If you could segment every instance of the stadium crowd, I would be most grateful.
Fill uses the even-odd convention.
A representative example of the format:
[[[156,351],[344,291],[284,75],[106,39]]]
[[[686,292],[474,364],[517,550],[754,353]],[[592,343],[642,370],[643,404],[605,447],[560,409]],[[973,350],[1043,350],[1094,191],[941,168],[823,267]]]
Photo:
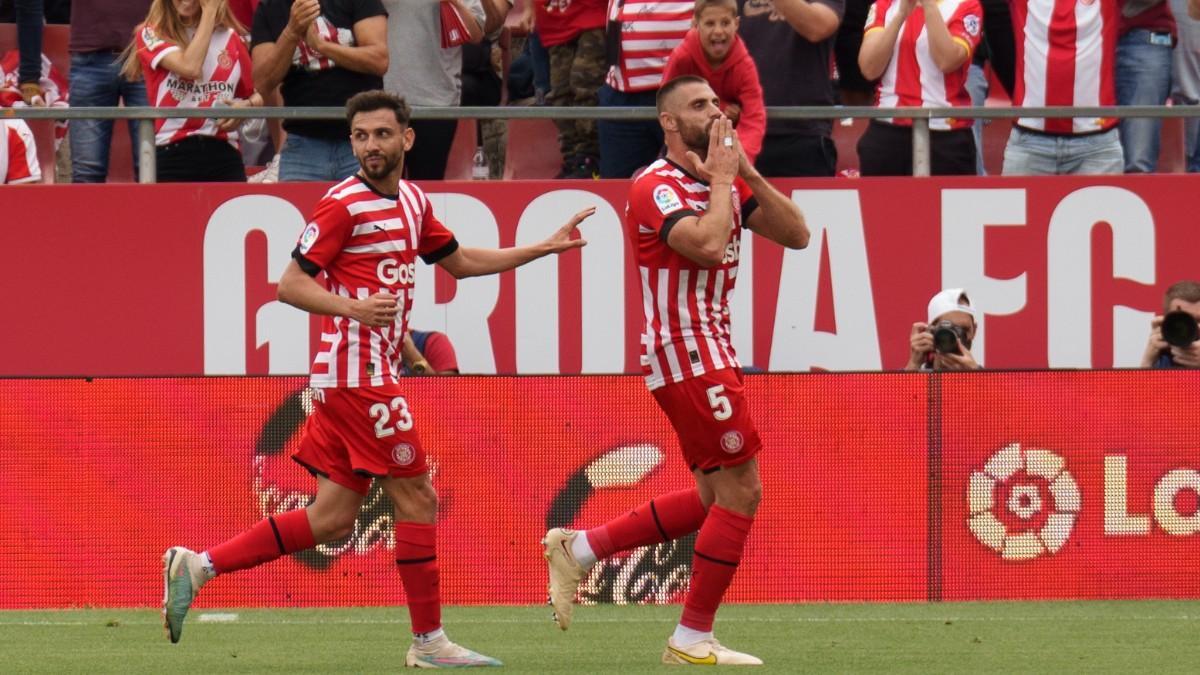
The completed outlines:
[[[0,105],[213,107],[270,105],[339,106],[355,93],[381,87],[401,94],[414,106],[498,105],[649,106],[664,78],[693,73],[710,81],[760,171],[767,176],[834,176],[839,168],[834,121],[768,119],[765,107],[828,105],[958,107],[1009,102],[1016,106],[1192,105],[1200,104],[1200,21],[1200,0],[1098,0],[1080,3],[1075,13],[1054,12],[1049,0],[548,0],[281,0],[2,0],[0,22],[15,22],[18,46],[0,59]],[[355,169],[344,122],[288,119],[284,124],[214,120],[160,120],[155,127],[160,181],[245,180],[246,167],[270,167],[252,180],[338,180]],[[1003,173],[1019,175],[1155,172],[1162,142],[1161,119],[1019,118],[1003,153]],[[627,178],[659,156],[664,144],[657,122],[556,120],[562,178]],[[54,143],[67,139],[60,182],[102,182],[108,178],[113,121],[78,120],[55,129]],[[911,175],[911,121],[885,117],[866,125],[847,175]],[[982,122],[948,117],[931,121],[931,161],[934,175],[971,175],[983,173]],[[417,139],[407,174],[414,179],[442,179],[459,124],[453,120],[414,120]],[[41,180],[34,133],[14,118],[0,134],[8,184]],[[507,125],[500,121],[475,124],[474,178],[503,176]],[[60,72],[42,52],[42,22],[70,23],[69,73]],[[1187,120],[1183,154],[1188,172],[1200,170],[1199,118]]]

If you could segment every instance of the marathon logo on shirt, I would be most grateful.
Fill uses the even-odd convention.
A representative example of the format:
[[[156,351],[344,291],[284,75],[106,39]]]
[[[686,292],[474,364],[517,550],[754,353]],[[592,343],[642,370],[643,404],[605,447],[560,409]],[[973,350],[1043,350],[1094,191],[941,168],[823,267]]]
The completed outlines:
[[[666,215],[683,208],[683,204],[676,192],[669,186],[664,184],[656,187],[653,192],[653,198],[656,206],[662,215]]]
[[[302,254],[307,254],[319,236],[320,232],[318,225],[314,222],[310,222],[302,233],[299,242],[299,249]]]
[[[177,101],[182,102],[186,100],[209,101],[234,99],[235,90],[234,84],[227,81],[200,81],[181,78],[172,73],[165,83],[171,96]]]

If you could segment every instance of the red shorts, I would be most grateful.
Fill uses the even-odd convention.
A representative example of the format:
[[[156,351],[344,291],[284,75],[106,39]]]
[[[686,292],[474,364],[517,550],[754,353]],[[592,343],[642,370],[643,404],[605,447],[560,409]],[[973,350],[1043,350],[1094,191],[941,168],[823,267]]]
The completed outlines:
[[[428,466],[407,402],[400,392],[398,384],[384,387],[356,388],[328,388],[315,390],[313,412],[307,419],[298,449],[292,458],[313,473],[327,477],[334,482],[364,495],[368,493],[372,478],[389,477],[393,478],[418,476],[427,472]]]
[[[725,368],[653,390],[652,394],[669,419],[679,438],[684,457],[692,470],[698,469],[707,472],[744,463],[755,457],[762,448],[761,440],[749,412],[745,398],[743,377],[739,369]]]

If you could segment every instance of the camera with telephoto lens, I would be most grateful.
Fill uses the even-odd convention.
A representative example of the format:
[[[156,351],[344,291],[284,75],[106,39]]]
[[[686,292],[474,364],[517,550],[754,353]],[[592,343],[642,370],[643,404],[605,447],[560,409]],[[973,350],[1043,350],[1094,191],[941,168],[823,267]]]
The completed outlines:
[[[1163,340],[1173,347],[1187,347],[1200,338],[1200,326],[1192,315],[1183,311],[1173,311],[1166,314],[1163,318],[1161,329]]]
[[[969,340],[966,329],[948,320],[942,320],[931,327],[935,351],[944,354],[960,354],[959,344],[960,340],[964,346],[969,346]]]

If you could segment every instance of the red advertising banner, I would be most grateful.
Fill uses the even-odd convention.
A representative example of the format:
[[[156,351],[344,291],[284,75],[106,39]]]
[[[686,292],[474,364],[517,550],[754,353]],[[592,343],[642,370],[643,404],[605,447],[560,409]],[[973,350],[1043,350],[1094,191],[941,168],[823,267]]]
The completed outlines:
[[[732,310],[734,342],[742,362],[770,371],[870,370],[903,366],[911,323],[924,319],[926,301],[942,287],[965,287],[985,316],[973,350],[989,368],[1136,366],[1166,285],[1195,275],[1200,246],[1185,195],[1196,191],[1198,177],[1157,176],[922,179],[780,180],[777,185],[802,207],[814,235],[808,250],[790,251],[748,234],[740,251],[741,272]],[[8,280],[0,309],[16,326],[0,333],[0,375],[96,375],[300,374],[306,372],[317,329],[302,313],[276,302],[274,285],[324,184],[279,185],[17,186],[0,189],[0,250],[5,253]],[[458,281],[419,264],[414,327],[448,332],[465,372],[484,374],[636,373],[643,309],[622,227],[627,181],[483,182],[425,184],[436,212],[467,245],[502,246],[538,241],[583,207],[596,206],[599,211],[581,228],[590,245],[556,259],[543,259],[509,274]]]
[[[1200,457],[1193,412],[1200,403],[1200,380],[1192,373],[1107,372],[749,375],[746,391],[765,444],[761,465],[765,498],[729,598],[733,602],[862,601],[1199,597]],[[300,378],[190,378],[186,379],[0,380],[0,457],[0,607],[152,606],[161,598],[159,556],[171,544],[203,549],[237,534],[267,515],[306,505],[315,482],[290,459],[309,403]],[[440,501],[439,549],[443,598],[450,604],[544,603],[545,573],[538,542],[546,527],[596,525],[662,492],[691,484],[671,430],[638,377],[419,378],[410,380],[408,397],[424,444],[431,453]],[[203,606],[395,605],[404,599],[392,561],[392,513],[382,493],[372,492],[350,538],[213,581],[200,596]],[[678,600],[689,579],[692,537],[634,552],[597,566],[582,590],[586,602],[669,602]]]

